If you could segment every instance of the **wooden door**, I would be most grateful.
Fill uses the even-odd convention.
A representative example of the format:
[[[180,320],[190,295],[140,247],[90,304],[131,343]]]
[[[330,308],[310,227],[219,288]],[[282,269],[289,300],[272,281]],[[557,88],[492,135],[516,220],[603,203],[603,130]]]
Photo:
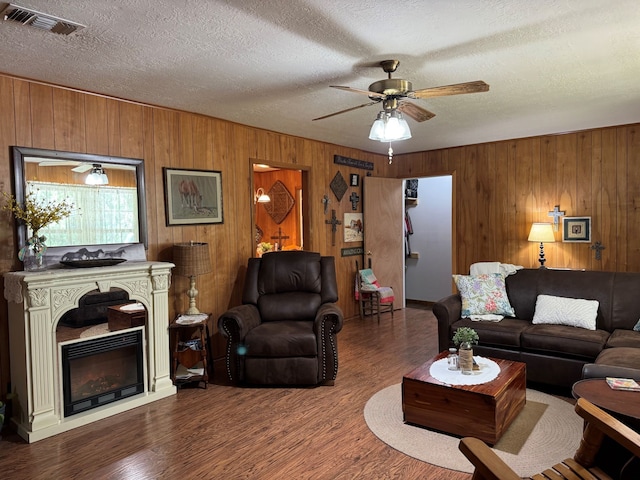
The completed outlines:
[[[382,286],[392,286],[395,295],[394,308],[405,308],[404,289],[404,201],[402,180],[376,177],[364,177],[363,184],[364,251],[364,264],[368,265],[369,257],[375,274]]]

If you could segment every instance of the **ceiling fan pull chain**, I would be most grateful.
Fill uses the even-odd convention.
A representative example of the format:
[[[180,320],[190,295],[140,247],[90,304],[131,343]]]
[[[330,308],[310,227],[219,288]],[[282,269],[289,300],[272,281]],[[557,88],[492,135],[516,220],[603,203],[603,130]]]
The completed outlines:
[[[393,154],[393,150],[391,144],[391,142],[389,142],[389,146],[388,153],[389,164],[392,164]]]

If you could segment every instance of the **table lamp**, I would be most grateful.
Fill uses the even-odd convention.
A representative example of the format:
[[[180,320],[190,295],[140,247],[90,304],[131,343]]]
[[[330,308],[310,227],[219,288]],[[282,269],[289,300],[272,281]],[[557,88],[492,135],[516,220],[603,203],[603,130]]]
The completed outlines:
[[[196,276],[211,272],[211,264],[209,254],[209,247],[207,243],[198,243],[192,241],[188,243],[175,244],[173,248],[173,254],[174,262],[176,266],[174,272],[177,275],[190,277],[190,288],[186,292],[189,298],[189,308],[186,313],[189,315],[201,313],[196,306],[196,297],[198,294],[196,287]]]
[[[533,223],[529,234],[528,241],[533,242],[539,242],[540,244],[539,260],[540,264],[540,268],[546,268],[544,265],[545,261],[544,248],[544,243],[551,243],[555,241],[552,224],[550,223]]]

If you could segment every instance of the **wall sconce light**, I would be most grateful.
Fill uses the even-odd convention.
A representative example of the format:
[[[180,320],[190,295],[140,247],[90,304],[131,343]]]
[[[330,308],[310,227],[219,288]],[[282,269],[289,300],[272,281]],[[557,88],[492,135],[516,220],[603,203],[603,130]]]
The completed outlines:
[[[94,164],[90,172],[85,179],[85,184],[90,185],[107,185],[109,182],[106,173],[100,164]]]
[[[533,242],[539,242],[540,244],[539,260],[541,269],[546,268],[544,265],[545,261],[544,248],[544,243],[551,243],[555,242],[552,224],[550,223],[533,223],[529,234],[528,241]]]
[[[197,314],[201,312],[197,309],[195,299],[198,294],[196,287],[196,276],[211,272],[211,264],[209,254],[209,247],[207,243],[198,243],[192,241],[188,243],[175,244],[173,248],[173,259],[176,266],[173,272],[177,275],[190,277],[190,288],[186,292],[189,298],[189,308],[186,312],[187,315]]]
[[[265,193],[263,188],[261,187],[256,190],[256,191],[254,195],[254,203],[267,203],[271,201],[270,196]]]

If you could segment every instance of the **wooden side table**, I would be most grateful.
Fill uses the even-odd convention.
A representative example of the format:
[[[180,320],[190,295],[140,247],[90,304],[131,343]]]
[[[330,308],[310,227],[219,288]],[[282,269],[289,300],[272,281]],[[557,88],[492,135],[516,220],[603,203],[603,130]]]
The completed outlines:
[[[640,392],[617,390],[610,388],[604,378],[591,378],[578,381],[572,386],[572,394],[576,399],[583,398],[614,415],[621,416],[624,422],[629,424],[637,430],[640,425]]]
[[[197,382],[203,388],[207,388],[208,378],[208,358],[209,344],[208,321],[211,314],[201,314],[196,316],[190,315],[180,315],[170,324],[169,329],[174,330],[172,351],[173,361],[172,377],[175,385],[179,387],[188,383]],[[203,370],[202,374],[190,373],[189,369],[199,368],[201,362]],[[187,371],[184,377],[179,375],[179,367]]]

